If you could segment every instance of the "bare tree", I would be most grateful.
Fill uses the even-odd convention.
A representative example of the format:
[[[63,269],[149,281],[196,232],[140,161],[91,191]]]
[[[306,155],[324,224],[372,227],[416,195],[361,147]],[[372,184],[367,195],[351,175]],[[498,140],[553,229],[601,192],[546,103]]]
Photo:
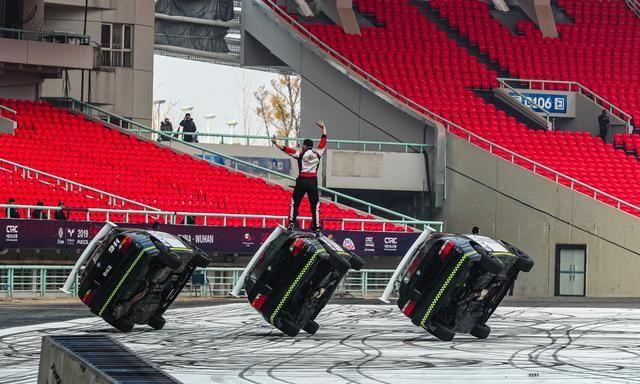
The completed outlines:
[[[301,81],[300,77],[295,75],[283,74],[270,82],[270,87],[261,86],[253,93],[258,103],[256,113],[265,127],[267,134],[273,129],[278,137],[298,137],[300,128],[300,113]]]
[[[243,130],[245,135],[251,135],[252,115],[251,117],[252,109],[252,102],[251,98],[252,90],[252,84],[248,79],[245,72],[243,70],[242,76],[240,80],[236,79],[236,83],[240,92],[240,100],[236,99],[241,111],[242,115],[242,122]]]

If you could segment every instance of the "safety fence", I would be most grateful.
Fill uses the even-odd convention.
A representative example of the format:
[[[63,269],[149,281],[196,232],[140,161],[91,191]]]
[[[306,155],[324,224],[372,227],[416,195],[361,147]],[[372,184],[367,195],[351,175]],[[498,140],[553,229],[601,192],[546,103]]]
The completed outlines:
[[[27,298],[61,298],[70,296],[60,291],[72,267],[70,266],[18,265],[5,265],[0,267],[0,298],[5,300]],[[242,273],[243,268],[222,267],[198,268],[182,292],[183,296],[201,296],[222,298],[227,297]],[[336,291],[336,297],[374,298],[381,295],[389,279],[393,275],[393,270],[379,269],[367,269],[359,271],[350,270]],[[77,296],[77,280],[72,291],[71,296]]]
[[[83,208],[13,204],[0,204],[0,210],[5,216],[8,209],[17,210],[21,218],[31,218],[34,210],[42,211],[44,219],[51,220],[56,211],[62,211],[68,216],[68,212],[82,212],[86,217],[86,221],[109,221],[117,223],[155,223],[178,225],[193,225],[236,226],[260,228],[273,228],[279,224],[286,227],[288,220],[288,216],[276,215],[244,214],[193,212],[159,211],[101,208]],[[368,218],[326,218],[321,220],[321,224],[329,229],[364,231],[372,227],[366,224],[374,224],[378,231],[398,231],[398,226],[405,232],[409,232],[431,228],[440,232],[444,231],[444,222],[440,221],[372,219]],[[303,216],[298,218],[299,225],[303,228],[309,228],[312,221],[311,217]]]
[[[431,144],[400,142],[359,140],[336,139],[327,139],[327,148],[334,149],[355,150],[365,152],[377,152],[388,151],[410,153],[425,153],[435,145]],[[272,137],[260,135],[243,135],[212,133],[199,131],[197,132],[171,132],[175,135],[197,137],[199,143],[234,145],[259,146],[270,146]],[[276,137],[277,141],[284,142],[285,145],[296,146],[305,139],[310,139],[317,142],[318,138],[304,137]]]

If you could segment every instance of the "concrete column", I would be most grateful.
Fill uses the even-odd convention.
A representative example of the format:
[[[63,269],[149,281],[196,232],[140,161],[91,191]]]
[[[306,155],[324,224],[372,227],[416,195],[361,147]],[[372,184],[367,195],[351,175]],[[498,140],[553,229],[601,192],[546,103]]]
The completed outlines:
[[[538,27],[542,32],[544,37],[558,38],[558,34],[552,9],[550,0],[518,0],[518,4],[521,8]]]
[[[353,0],[316,0],[316,6],[337,24],[341,26],[347,34],[360,34],[360,30],[353,7]]]

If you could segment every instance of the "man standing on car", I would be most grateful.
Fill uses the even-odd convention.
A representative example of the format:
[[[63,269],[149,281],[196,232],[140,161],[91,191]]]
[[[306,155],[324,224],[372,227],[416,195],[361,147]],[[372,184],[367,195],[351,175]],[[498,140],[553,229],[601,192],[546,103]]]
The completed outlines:
[[[297,227],[297,217],[300,204],[305,194],[307,194],[310,204],[312,219],[312,230],[320,234],[319,220],[320,212],[317,172],[326,144],[326,128],[323,121],[317,121],[317,126],[322,129],[322,135],[321,140],[317,149],[313,148],[314,142],[309,139],[304,140],[301,149],[297,150],[277,143],[275,134],[272,138],[271,142],[277,147],[292,157],[297,160],[299,171],[292,197],[288,224],[290,229]]]
[[[180,127],[182,127],[183,135],[183,140],[186,142],[197,142],[196,136],[195,134],[196,130],[196,126],[194,122],[189,113],[187,113],[184,118],[180,123]]]

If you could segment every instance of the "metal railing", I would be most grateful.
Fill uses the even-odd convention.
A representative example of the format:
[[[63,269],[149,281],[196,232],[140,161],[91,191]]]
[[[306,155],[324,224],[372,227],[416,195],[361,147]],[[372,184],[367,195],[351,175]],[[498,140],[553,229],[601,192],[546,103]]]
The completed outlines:
[[[85,103],[73,98],[55,97],[47,97],[41,99],[53,102],[61,102],[71,109],[75,109],[89,115],[97,112],[99,116],[108,117],[112,117],[129,125],[128,130],[139,135],[146,134],[156,134],[166,139],[170,140],[170,147],[175,143],[192,148],[199,152],[203,158],[205,154],[210,154],[232,162],[234,166],[226,167],[241,173],[240,166],[248,167],[266,174],[267,181],[272,181],[272,177],[294,181],[294,177],[245,161],[223,154],[193,143],[181,140],[166,132],[155,130],[144,125],[87,103]],[[404,220],[408,222],[419,221],[409,216],[362,200],[324,187],[318,187],[320,191],[331,196],[334,203],[339,204],[339,199],[350,202],[359,206],[363,206],[365,211],[369,214],[374,214],[374,211],[385,214],[395,220]],[[255,176],[245,172],[248,176],[255,177]],[[354,208],[345,206],[345,208]]]
[[[91,36],[64,32],[46,31],[40,31],[20,29],[4,28],[0,28],[0,38],[4,38],[35,41],[55,43],[67,44],[90,45],[90,37]]]
[[[523,94],[519,91],[507,83],[513,79],[497,78],[501,89],[507,89],[511,91],[530,104],[522,103],[524,105],[532,111],[536,113],[541,112],[545,117],[547,124],[547,129],[553,131],[555,127],[555,122],[551,119],[551,114],[543,105],[539,105],[536,101],[529,97]]]
[[[528,89],[535,90],[564,90],[568,92],[576,92],[590,99],[596,104],[609,112],[609,113],[618,117],[625,122],[628,133],[632,133],[633,129],[632,122],[633,118],[631,115],[587,87],[578,82],[572,81],[546,80],[528,79],[502,78],[501,81],[517,82],[521,84],[527,84]],[[539,85],[541,88],[533,88],[534,84]],[[554,89],[549,89],[549,85],[554,85]],[[559,87],[562,89],[557,89]]]
[[[640,2],[637,0],[625,0],[630,9],[639,17],[640,17]]]
[[[109,198],[106,202],[110,205],[115,205],[121,202],[122,204],[127,203],[148,210],[155,211],[159,211],[159,209],[139,202],[92,187],[76,182],[42,171],[5,159],[0,158],[0,164],[12,167],[14,172],[20,171],[20,176],[24,179],[35,179],[41,181],[47,182],[51,185],[61,186],[65,191],[90,191],[97,195],[97,197],[101,199],[105,197]]]
[[[1,104],[0,105],[0,110],[4,110],[15,115],[16,114],[18,113],[14,110]]]
[[[73,266],[13,265],[1,265],[0,270],[0,299],[11,299],[41,297],[57,298],[77,295],[78,278],[69,295],[59,290],[63,285]],[[349,271],[336,291],[336,296],[347,296],[365,298],[371,298],[378,297],[383,291],[394,270],[382,269],[364,269],[360,271]],[[243,271],[243,268],[227,267],[214,267],[210,268],[198,268],[194,274],[204,274],[204,284],[197,283],[193,285],[193,281],[199,282],[195,278],[186,285],[181,295],[204,295],[212,297],[227,297]]]
[[[380,152],[387,148],[402,148],[405,153],[426,153],[427,149],[435,147],[431,144],[396,142],[372,141],[337,139],[327,139],[327,146],[337,149],[354,149],[364,151],[375,151]],[[249,146],[253,145],[270,146],[271,137],[259,135],[237,135],[201,132],[188,133],[174,131],[172,135],[195,136],[200,139],[205,137],[205,140],[200,140],[200,143],[239,145],[245,145]],[[317,140],[319,138],[312,138],[302,137],[298,138],[292,137],[276,137],[277,140],[282,141],[289,142],[293,145],[306,139]],[[214,139],[208,141],[207,138]],[[171,132],[166,131],[167,135]]]
[[[51,212],[60,211],[85,213],[86,221],[100,221],[105,220],[120,223],[137,223],[143,220],[148,224],[152,219],[164,224],[181,225],[193,225],[186,218],[202,218],[202,225],[220,225],[225,226],[240,222],[243,227],[248,226],[262,228],[273,228],[275,223],[285,226],[288,220],[288,216],[276,215],[242,214],[195,212],[158,211],[123,209],[99,208],[86,208],[30,205],[20,204],[0,204],[0,210],[4,212],[8,209],[26,210],[26,215],[21,215],[21,218],[30,218],[33,210],[45,211],[47,219],[51,220]],[[383,233],[390,229],[396,231],[398,226],[406,232],[416,229],[421,230],[429,228],[442,232],[444,228],[444,223],[440,221],[370,219],[366,218],[327,218],[321,219],[321,223],[334,222],[340,222],[339,230],[358,230],[365,231],[365,224],[381,224],[380,229]],[[305,228],[310,227],[312,218],[306,216],[298,217],[299,223]],[[347,224],[360,224],[358,229]]]
[[[547,177],[562,185],[595,199],[606,198],[608,204],[636,216],[640,215],[640,207],[606,193],[598,189],[492,142],[445,118],[401,94],[345,57],[323,42],[296,20],[279,8],[275,0],[252,0],[251,3],[260,7],[267,16],[271,16],[276,23],[289,30],[292,37],[304,43],[312,42],[309,48],[339,71],[373,93],[408,113],[427,118],[440,123],[445,127],[446,131],[460,137],[473,144],[483,148],[488,147],[489,152],[509,161],[514,164],[531,170],[536,173],[551,173]],[[598,95],[590,91],[594,95]]]

